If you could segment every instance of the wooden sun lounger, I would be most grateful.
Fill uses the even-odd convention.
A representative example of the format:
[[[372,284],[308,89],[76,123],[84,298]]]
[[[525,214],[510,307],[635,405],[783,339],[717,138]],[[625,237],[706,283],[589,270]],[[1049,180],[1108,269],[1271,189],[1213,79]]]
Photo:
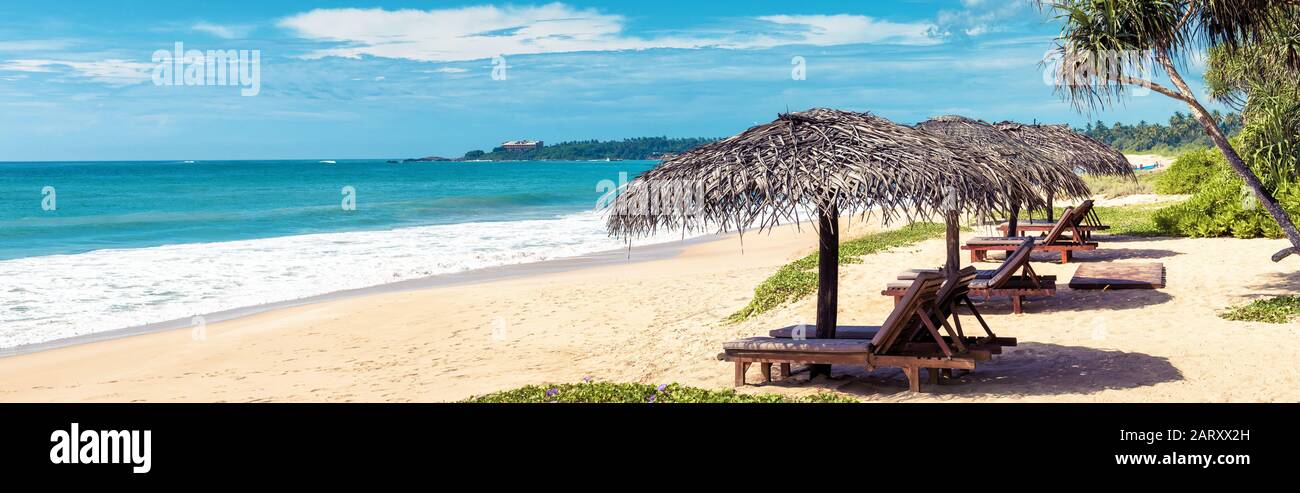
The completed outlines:
[[[991,349],[994,354],[1001,353],[1001,346],[1016,346],[1015,338],[997,337],[984,320],[969,298],[971,283],[978,283],[979,273],[972,265],[959,271],[959,276],[955,284],[945,282],[936,296],[933,313],[937,320],[946,320],[951,317],[957,335],[965,345],[982,345],[999,346]],[[960,319],[955,312],[955,307],[965,302],[987,335],[978,337],[966,336],[963,330]],[[838,326],[836,332],[836,339],[872,339],[879,330],[879,326]],[[814,326],[790,326],[770,331],[769,336],[777,338],[815,338]],[[911,270],[900,275],[898,279],[914,281],[921,272],[942,275],[939,269]],[[898,296],[895,300],[895,306],[899,305],[912,283],[898,283]],[[952,343],[949,337],[945,336],[945,342]],[[988,271],[991,275],[999,271]]]
[[[1022,314],[1023,297],[1034,296],[1052,296],[1056,294],[1055,276],[1047,275],[1038,275],[1032,268],[1029,258],[1034,246],[1032,241],[1025,239],[1016,250],[1012,252],[998,269],[990,271],[974,271],[973,267],[966,267],[975,273],[974,280],[968,284],[969,293],[976,297],[982,297],[987,300],[993,297],[1010,297],[1014,314]],[[909,283],[890,283],[880,294],[895,297],[896,305],[907,290]],[[912,280],[919,272],[927,272],[923,270],[909,270],[899,275],[898,280]],[[938,272],[937,268],[928,272]]]
[[[1084,234],[1073,224],[1076,218],[1075,209],[1068,206],[1060,219],[1044,237],[988,237],[971,239],[960,248],[971,251],[971,262],[983,261],[988,251],[1014,251],[1027,240],[1033,240],[1033,251],[1046,251],[1061,252],[1061,263],[1068,263],[1075,251],[1095,250],[1098,243],[1085,241]],[[1071,230],[1072,234],[1068,236],[1064,235],[1065,230]]]
[[[1085,239],[1090,239],[1093,232],[1109,230],[1111,226],[1102,224],[1099,217],[1093,208],[1094,202],[1090,199],[1081,203],[1078,208],[1083,212],[1076,213],[1075,226]],[[1030,220],[1017,222],[1017,230],[1027,232],[1048,232],[1056,225],[1058,221],[1040,220]],[[1009,228],[1009,223],[1005,222],[998,225],[997,229],[1005,235]]]
[[[944,277],[931,273],[921,273],[882,325],[878,327],[845,327],[845,334],[871,335],[870,339],[839,339],[839,328],[836,339],[755,337],[724,343],[724,359],[735,364],[735,386],[745,385],[745,372],[754,362],[762,365],[764,379],[771,381],[771,364],[780,364],[782,377],[789,374],[789,365],[793,363],[862,365],[872,370],[878,367],[900,367],[908,378],[910,390],[920,392],[920,368],[929,368],[932,383],[937,383],[942,370],[960,369],[973,370],[977,361],[992,359],[993,350],[982,347],[971,347],[946,321],[935,316],[935,302]],[[947,335],[940,334],[940,326]]]

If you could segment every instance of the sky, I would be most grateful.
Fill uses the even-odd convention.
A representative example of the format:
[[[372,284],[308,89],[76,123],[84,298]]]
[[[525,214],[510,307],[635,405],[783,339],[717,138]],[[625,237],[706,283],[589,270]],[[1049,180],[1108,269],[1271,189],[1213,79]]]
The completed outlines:
[[[713,1],[508,3],[424,1],[134,1],[0,2],[0,161],[404,158],[434,155],[454,157],[516,139],[559,141],[653,136],[724,137],[775,118],[780,112],[826,107],[872,112],[906,125],[938,115],[957,114],[988,120],[1083,124],[1088,121],[1163,122],[1185,106],[1159,94],[1138,95],[1111,109],[1083,114],[1057,96],[1041,65],[1060,25],[1027,0],[872,1]],[[167,59],[178,43],[200,55],[245,49],[244,79],[210,80]],[[1192,59],[1186,74],[1199,89],[1201,67]]]

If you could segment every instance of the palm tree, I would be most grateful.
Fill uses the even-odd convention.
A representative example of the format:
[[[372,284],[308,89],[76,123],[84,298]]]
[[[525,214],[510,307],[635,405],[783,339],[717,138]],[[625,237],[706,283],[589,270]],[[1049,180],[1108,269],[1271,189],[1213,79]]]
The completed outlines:
[[[1064,23],[1057,41],[1056,55],[1060,63],[1056,75],[1057,90],[1081,111],[1115,105],[1135,86],[1184,102],[1227,161],[1285,233],[1292,246],[1273,255],[1275,262],[1300,251],[1300,232],[1272,195],[1237,153],[1211,113],[1201,104],[1178,70],[1178,66],[1184,66],[1188,55],[1210,48],[1232,51],[1242,49],[1267,38],[1280,26],[1300,16],[1300,0],[1057,0],[1053,1],[1039,0],[1040,5],[1050,7]],[[1276,53],[1281,64],[1291,70],[1300,70],[1300,54],[1293,42]],[[1143,77],[1157,68],[1163,71],[1172,84],[1172,88]]]

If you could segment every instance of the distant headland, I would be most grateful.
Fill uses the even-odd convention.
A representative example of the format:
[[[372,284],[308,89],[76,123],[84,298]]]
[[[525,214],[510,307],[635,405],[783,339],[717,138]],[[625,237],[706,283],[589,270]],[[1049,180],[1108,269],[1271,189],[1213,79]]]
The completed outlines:
[[[590,140],[563,142],[547,146],[543,141],[529,140],[514,140],[508,141],[490,151],[472,150],[457,158],[433,156],[405,159],[400,162],[475,161],[506,161],[529,160],[584,161],[659,160],[669,158],[693,148],[717,140],[712,138],[689,138],[642,137],[611,141]]]

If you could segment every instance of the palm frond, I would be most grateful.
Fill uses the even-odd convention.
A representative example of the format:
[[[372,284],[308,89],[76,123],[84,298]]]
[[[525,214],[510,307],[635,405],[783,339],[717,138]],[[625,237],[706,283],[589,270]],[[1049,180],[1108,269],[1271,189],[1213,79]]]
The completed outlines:
[[[1067,159],[1058,159],[1049,155],[1050,149],[1043,149],[985,122],[955,115],[935,117],[917,124],[917,128],[946,137],[976,152],[984,153],[989,166],[995,169],[997,175],[1017,175],[1041,193],[1061,197],[1085,198],[1092,195],[1082,178],[1075,173],[1073,164]],[[1021,204],[1028,208],[1033,208],[1027,204]]]
[[[1046,154],[1053,159],[1070,168],[1082,170],[1088,174],[1098,175],[1121,176],[1137,180],[1132,166],[1123,153],[1088,136],[1077,133],[1065,125],[1032,125],[1006,121],[994,125],[996,128]]]
[[[1043,205],[1041,195],[1021,174],[1009,173],[1004,164],[983,151],[971,149],[934,134],[892,122],[872,114],[828,109],[817,109],[779,115],[775,121],[751,128],[735,136],[699,147],[666,161],[633,180],[606,208],[609,234],[624,237],[652,234],[661,229],[692,231],[737,231],[757,226],[760,230],[799,220],[801,209],[854,211],[862,215],[878,213],[886,223],[902,218],[915,219],[950,211],[984,214],[1005,210],[1013,204]]]

